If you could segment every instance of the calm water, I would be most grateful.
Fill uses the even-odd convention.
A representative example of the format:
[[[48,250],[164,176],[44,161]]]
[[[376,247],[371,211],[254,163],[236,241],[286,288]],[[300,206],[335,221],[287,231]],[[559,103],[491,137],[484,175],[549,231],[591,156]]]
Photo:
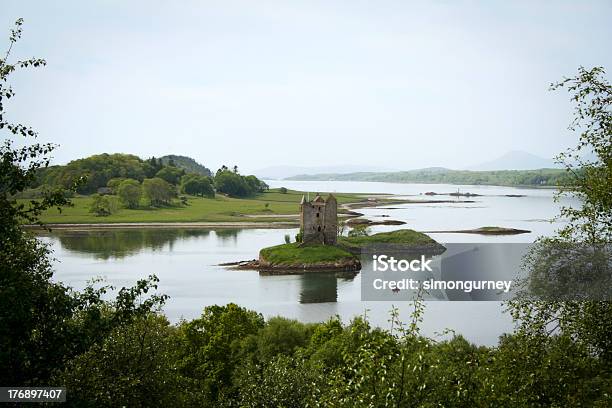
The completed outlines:
[[[387,328],[391,302],[361,302],[360,297],[360,275],[310,273],[301,275],[264,276],[254,271],[235,271],[216,266],[221,263],[256,258],[260,248],[283,243],[285,234],[295,235],[298,229],[218,229],[214,230],[164,229],[104,231],[57,231],[40,238],[52,246],[56,260],[56,279],[79,289],[94,277],[103,277],[116,287],[130,286],[138,279],[154,273],[160,278],[160,291],[171,297],[164,310],[171,320],[198,317],[204,306],[232,302],[258,311],[267,316],[281,315],[307,322],[321,321],[338,314],[344,321],[365,313],[374,324]],[[269,181],[270,186],[313,191],[384,193],[414,197],[428,191],[447,193],[458,191],[476,193],[484,196],[471,198],[476,203],[422,204],[394,205],[389,208],[373,208],[358,210],[373,219],[394,219],[406,221],[408,225],[399,227],[373,226],[372,233],[405,227],[425,231],[466,229],[492,225],[528,229],[533,233],[506,237],[487,237],[465,234],[429,234],[440,242],[532,242],[538,235],[550,235],[559,225],[548,221],[558,213],[558,204],[553,202],[551,190],[480,186],[421,185],[350,182],[301,182]],[[431,335],[449,328],[480,344],[495,344],[499,335],[512,329],[512,322],[499,302],[427,302],[426,314],[422,327],[424,334]],[[406,322],[409,317],[411,303],[395,302]],[[503,197],[504,193],[527,195],[520,198]],[[450,199],[440,195],[436,199]],[[577,204],[565,201],[561,204]]]

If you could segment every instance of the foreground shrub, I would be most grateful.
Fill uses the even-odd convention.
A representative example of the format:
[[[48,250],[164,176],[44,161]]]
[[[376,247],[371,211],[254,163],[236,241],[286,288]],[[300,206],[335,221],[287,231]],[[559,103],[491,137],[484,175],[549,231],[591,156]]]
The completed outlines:
[[[68,397],[72,406],[110,407],[123,406],[171,406],[180,398],[176,370],[176,360],[173,355],[175,348],[175,337],[173,333],[176,329],[169,325],[164,317],[152,314],[116,328],[104,340],[73,360],[67,367],[61,378],[63,385],[69,389]]]

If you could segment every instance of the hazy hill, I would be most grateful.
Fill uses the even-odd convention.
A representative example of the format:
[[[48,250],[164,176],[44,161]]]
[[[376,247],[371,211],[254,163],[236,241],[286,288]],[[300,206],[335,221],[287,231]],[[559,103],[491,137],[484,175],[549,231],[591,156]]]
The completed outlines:
[[[493,160],[488,161],[468,167],[467,170],[483,171],[504,170],[531,170],[547,168],[559,168],[552,159],[548,159],[523,151],[511,151]]]
[[[267,179],[282,179],[303,174],[311,174],[332,173],[337,174],[363,172],[375,172],[388,171],[393,170],[388,168],[381,168],[372,166],[354,165],[319,166],[306,167],[304,166],[298,166],[280,165],[263,168],[253,172],[257,177]]]
[[[556,186],[566,176],[566,172],[561,169],[515,170],[482,171],[452,170],[441,168],[429,168],[416,170],[396,172],[366,172],[343,174],[335,174],[331,173],[310,175],[300,175],[287,178],[291,180],[316,180],[325,181],[329,180],[344,181],[371,181],[405,183],[452,184],[477,185],[497,185],[518,186],[522,185],[541,186]]]
[[[184,169],[188,173],[193,173],[206,176],[211,176],[212,174],[211,170],[202,165],[190,157],[178,155],[165,155],[160,158],[165,166],[172,159],[177,167]]]

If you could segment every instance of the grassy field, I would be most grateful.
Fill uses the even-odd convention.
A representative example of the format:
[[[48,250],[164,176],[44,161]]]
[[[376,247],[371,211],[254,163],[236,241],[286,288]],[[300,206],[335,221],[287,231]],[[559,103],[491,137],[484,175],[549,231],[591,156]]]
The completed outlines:
[[[177,203],[172,206],[160,208],[146,208],[144,202],[142,207],[138,209],[128,209],[122,208],[110,216],[102,217],[89,212],[92,199],[86,196],[72,198],[73,207],[66,207],[60,212],[56,209],[49,209],[42,215],[41,219],[44,223],[57,224],[134,223],[189,222],[250,222],[248,223],[283,221],[296,221],[298,218],[289,218],[283,215],[297,215],[299,211],[299,205],[303,192],[289,190],[284,194],[275,189],[250,198],[240,199],[227,197],[219,194],[213,199],[188,196],[188,205],[184,206]],[[365,196],[359,194],[334,194],[340,204],[363,201]],[[30,200],[18,200],[25,203]]]

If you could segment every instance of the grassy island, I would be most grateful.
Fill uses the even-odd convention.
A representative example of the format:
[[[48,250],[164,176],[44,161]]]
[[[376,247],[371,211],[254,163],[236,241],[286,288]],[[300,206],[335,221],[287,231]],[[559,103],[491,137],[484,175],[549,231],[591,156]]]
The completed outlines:
[[[338,245],[301,245],[297,243],[292,243],[275,246],[262,249],[259,254],[259,260],[256,265],[249,264],[244,266],[265,269],[278,269],[323,270],[327,269],[340,270],[360,270],[359,256],[364,248],[380,245],[399,250],[423,250],[433,253],[443,253],[444,247],[425,234],[409,229],[405,229],[368,236],[338,237]]]
[[[355,256],[349,252],[337,246],[329,245],[315,245],[301,246],[297,243],[291,243],[261,249],[259,256],[259,262],[261,267],[286,268],[295,268],[306,269],[310,268],[319,269],[331,268],[354,269],[358,266],[359,262]]]

